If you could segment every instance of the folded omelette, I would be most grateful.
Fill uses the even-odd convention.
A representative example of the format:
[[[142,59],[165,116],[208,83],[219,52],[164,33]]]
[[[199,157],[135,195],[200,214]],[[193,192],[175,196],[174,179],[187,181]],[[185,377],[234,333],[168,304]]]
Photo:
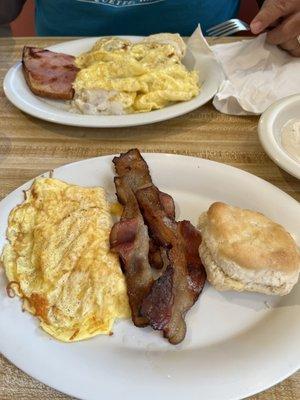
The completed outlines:
[[[9,296],[15,293],[23,299],[23,308],[38,317],[42,328],[55,338],[66,342],[82,340],[101,334],[110,334],[115,320],[119,318],[125,318],[130,316],[125,282],[117,256],[110,252],[109,243],[109,235],[113,223],[109,205],[103,188],[86,188],[68,184],[56,179],[48,178],[38,178],[27,192],[25,201],[11,211],[9,218],[7,233],[8,242],[3,251],[2,260],[9,283],[7,288]]]

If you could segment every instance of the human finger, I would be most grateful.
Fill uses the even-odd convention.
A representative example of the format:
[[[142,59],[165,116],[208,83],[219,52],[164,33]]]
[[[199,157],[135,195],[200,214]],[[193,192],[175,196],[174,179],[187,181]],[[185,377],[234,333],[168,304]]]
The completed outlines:
[[[295,57],[300,57],[300,44],[299,47],[296,49],[290,50],[289,53]]]
[[[300,12],[299,12],[284,19],[278,26],[271,30],[267,34],[267,39],[266,37],[267,42],[271,44],[278,45],[289,41],[297,37],[300,33]]]
[[[250,25],[251,30],[253,34],[259,34],[276,21],[281,17],[289,14],[291,10],[291,6],[290,2],[281,0],[265,0],[264,4],[258,13],[252,21]]]
[[[280,43],[280,48],[283,48],[281,49],[289,51],[292,50],[297,50],[298,47],[300,47],[300,45],[297,39],[298,38],[294,38],[292,39],[281,44]]]

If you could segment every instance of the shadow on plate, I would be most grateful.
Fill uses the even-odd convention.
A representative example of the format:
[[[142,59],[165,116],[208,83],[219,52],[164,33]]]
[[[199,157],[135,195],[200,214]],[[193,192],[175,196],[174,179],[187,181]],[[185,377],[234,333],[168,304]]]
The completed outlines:
[[[259,311],[268,309],[272,309],[291,306],[300,305],[300,297],[296,292],[300,290],[299,283],[294,287],[291,293],[285,296],[280,296],[266,295],[258,293],[250,292],[242,292],[240,293],[232,291],[224,292],[220,292],[214,291],[213,295],[214,297],[217,295],[221,297],[223,301],[237,305],[245,308],[249,308],[255,311]],[[208,291],[207,294],[209,296],[211,295]]]

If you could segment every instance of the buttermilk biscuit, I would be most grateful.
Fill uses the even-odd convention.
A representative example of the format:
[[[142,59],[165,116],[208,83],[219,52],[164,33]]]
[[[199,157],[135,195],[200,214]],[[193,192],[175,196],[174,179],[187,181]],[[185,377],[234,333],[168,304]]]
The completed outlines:
[[[231,206],[218,202],[211,205],[208,211],[200,215],[199,226],[203,239],[199,250],[201,258],[206,270],[209,282],[218,290],[254,291],[269,294],[285,295],[289,293],[298,280],[300,268],[300,254],[297,245],[289,233],[280,225],[275,223],[260,213]]]

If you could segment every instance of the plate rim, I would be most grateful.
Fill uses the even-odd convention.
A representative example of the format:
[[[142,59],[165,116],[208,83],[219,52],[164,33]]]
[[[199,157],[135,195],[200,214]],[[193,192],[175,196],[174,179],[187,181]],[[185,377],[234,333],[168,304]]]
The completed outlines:
[[[264,149],[273,162],[285,171],[297,178],[300,179],[300,164],[296,161],[291,158],[279,145],[277,141],[274,136],[273,129],[274,121],[278,113],[283,110],[290,104],[292,104],[295,100],[300,102],[300,93],[289,96],[283,98],[270,105],[266,110],[261,116],[258,123],[258,133],[259,139]]]
[[[80,127],[99,128],[117,128],[139,126],[152,124],[173,119],[193,111],[207,103],[214,97],[217,92],[222,80],[222,71],[220,66],[216,60],[210,60],[216,69],[215,87],[201,102],[201,90],[199,95],[189,101],[176,103],[159,110],[154,110],[150,112],[133,114],[105,116],[85,115],[78,114],[78,120],[72,120],[72,115],[65,116],[58,116],[50,110],[43,110],[41,115],[41,109],[35,111],[35,107],[31,104],[27,105],[26,102],[15,93],[13,88],[15,75],[18,74],[21,67],[21,61],[17,62],[8,69],[3,81],[3,89],[6,97],[15,107],[25,113],[41,120],[63,125]],[[101,36],[97,37],[86,37],[62,42],[45,47],[50,50],[59,51],[59,47],[63,45],[70,45],[82,42],[89,42],[93,40],[108,37],[106,36]],[[146,36],[117,35],[119,37],[131,40],[137,40],[142,39]],[[107,121],[98,122],[95,118],[104,117]],[[40,102],[39,96],[33,94]],[[172,113],[168,116],[168,111]],[[66,117],[66,121],[62,120]],[[209,78],[208,81],[213,78]]]
[[[193,159],[193,161],[198,161],[206,163],[213,165],[217,165],[225,167],[225,169],[236,171],[247,176],[255,179],[261,183],[265,184],[269,187],[271,187],[276,190],[282,194],[290,200],[294,201],[298,206],[300,206],[299,202],[283,190],[264,179],[247,171],[231,165],[217,161],[191,155],[187,155],[174,153],[162,152],[152,152],[142,151],[141,154],[144,158],[151,157],[166,157],[186,159]],[[84,158],[64,164],[58,166],[50,170],[47,170],[27,181],[12,191],[7,194],[1,201],[0,199],[0,204],[8,197],[18,191],[23,185],[30,184],[35,179],[58,169],[75,165],[93,160],[100,159],[109,159],[115,157],[119,155],[124,152],[114,153],[97,156],[88,158]]]
[[[157,158],[164,157],[179,158],[183,160],[190,160],[193,162],[207,163],[209,165],[222,167],[230,171],[234,171],[257,181],[275,190],[288,199],[293,201],[300,209],[299,203],[291,196],[276,186],[265,180],[249,172],[227,164],[216,161],[198,157],[173,153],[143,152],[142,156],[146,158]],[[279,374],[280,376],[266,385],[262,384],[258,384],[256,388],[249,391],[243,392],[242,397],[238,395],[231,396],[231,400],[240,400],[246,397],[251,396],[266,390],[281,382],[296,372],[300,366],[300,360],[298,365],[293,368],[287,369],[286,374]],[[20,366],[20,363],[14,361],[15,357],[10,357],[9,354],[1,349],[1,354],[10,362],[29,376],[56,390],[57,390],[70,396],[76,397],[76,393],[68,390],[62,389],[60,385],[55,385],[47,383],[46,379],[43,378],[43,374],[36,374],[27,372],[25,367]],[[54,172],[60,168],[64,168],[97,159],[108,160],[120,153],[115,154],[111,154],[78,160],[73,162],[61,165],[53,169]],[[23,189],[20,189],[25,185],[29,185],[38,177],[49,173],[51,171],[46,171],[28,181],[27,181],[11,192],[0,201],[0,207],[5,200]],[[89,400],[88,397],[82,397],[81,395],[80,399],[85,400]]]

